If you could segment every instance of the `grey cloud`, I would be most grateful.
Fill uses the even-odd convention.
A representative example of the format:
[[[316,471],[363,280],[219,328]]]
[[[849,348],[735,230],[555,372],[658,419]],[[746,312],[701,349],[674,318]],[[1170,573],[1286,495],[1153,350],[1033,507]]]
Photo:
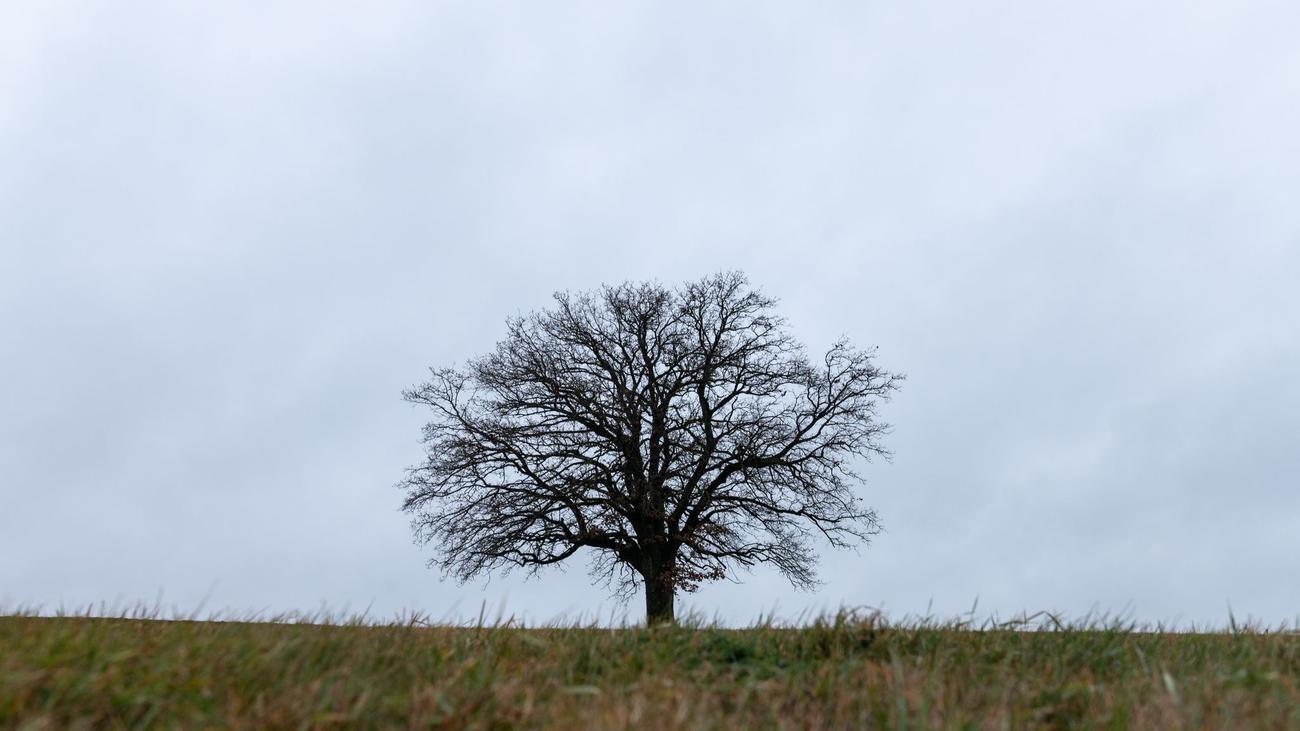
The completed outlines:
[[[1284,577],[1299,550],[1296,294],[1300,268],[1300,141],[1300,56],[1289,34],[1300,14],[1286,2],[907,6],[551,6],[397,3],[300,7],[234,3],[197,11],[144,2],[126,7],[15,5],[0,11],[0,329],[0,602],[53,605],[163,597],[176,605],[286,610],[330,606],[476,615],[482,602],[534,617],[619,610],[589,585],[581,564],[528,583],[514,576],[459,588],[423,568],[392,485],[416,457],[420,416],[397,397],[428,365],[455,362],[491,346],[505,316],[544,305],[551,291],[631,278],[685,279],[738,266],[774,295],[811,348],[846,333],[911,378],[887,412],[896,460],[866,467],[866,494],[888,529],[862,554],[826,553],[821,591],[798,595],[769,572],[703,590],[688,602],[728,621],[848,604],[881,604],[895,611],[963,612],[977,595],[986,611],[1128,609],[1140,618],[1224,621],[1227,605],[1278,622],[1299,612]]]

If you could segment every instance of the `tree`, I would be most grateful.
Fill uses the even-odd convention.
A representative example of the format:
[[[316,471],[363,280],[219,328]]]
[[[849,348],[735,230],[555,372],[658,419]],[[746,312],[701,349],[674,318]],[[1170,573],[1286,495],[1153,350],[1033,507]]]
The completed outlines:
[[[875,367],[872,350],[858,350],[842,339],[814,364],[773,311],[775,302],[750,286],[742,273],[729,271],[672,289],[653,283],[609,285],[594,293],[556,293],[554,308],[507,320],[506,336],[492,352],[459,368],[430,369],[431,379],[403,393],[408,402],[432,407],[434,416],[424,429],[425,460],[409,470],[401,485],[417,541],[436,546],[435,565],[462,581],[498,569],[536,570],[565,560],[584,548],[595,550],[593,572],[626,599],[644,584],[648,622],[673,621],[675,594],[759,564],[772,564],[798,589],[815,585],[815,534],[838,548],[867,542],[879,530],[877,516],[854,495],[853,459],[887,454],[879,440],[889,427],[877,420],[877,406],[898,388],[903,377]]]

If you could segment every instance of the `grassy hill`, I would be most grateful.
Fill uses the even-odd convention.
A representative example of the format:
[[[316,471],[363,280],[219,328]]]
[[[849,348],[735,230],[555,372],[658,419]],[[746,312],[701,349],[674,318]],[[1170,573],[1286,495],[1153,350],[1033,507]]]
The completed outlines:
[[[706,627],[614,628],[426,627],[415,621],[378,626],[14,616],[0,618],[0,728],[372,728],[577,729],[924,728],[957,729],[1040,728],[1300,728],[1300,636],[1287,632],[1166,633],[1116,625],[1062,627],[1057,622],[972,629],[962,624],[890,626],[872,617],[844,615],[806,627],[729,630]]]

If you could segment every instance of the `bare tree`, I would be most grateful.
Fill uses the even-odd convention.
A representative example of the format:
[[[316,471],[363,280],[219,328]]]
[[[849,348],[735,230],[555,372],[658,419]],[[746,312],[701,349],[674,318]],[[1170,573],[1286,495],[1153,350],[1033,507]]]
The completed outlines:
[[[402,482],[417,541],[436,545],[437,557],[429,562],[463,581],[491,570],[521,567],[531,571],[563,561],[584,548],[597,549],[593,572],[626,598],[644,583],[648,622],[673,621],[675,594],[758,564],[772,564],[798,588],[815,585],[812,538],[819,534],[836,547],[864,543],[879,530],[875,514],[854,495],[853,459],[887,454],[878,440],[889,428],[877,420],[877,404],[898,389],[902,377],[874,366],[872,354],[839,340],[819,362],[810,361],[773,310],[775,302],[749,286],[743,274],[731,271],[678,287],[627,283],[591,293],[556,293],[554,308],[508,320],[506,336],[492,352],[459,368],[433,369],[429,381],[403,393],[407,401],[432,407],[435,417],[423,430],[427,457]]]

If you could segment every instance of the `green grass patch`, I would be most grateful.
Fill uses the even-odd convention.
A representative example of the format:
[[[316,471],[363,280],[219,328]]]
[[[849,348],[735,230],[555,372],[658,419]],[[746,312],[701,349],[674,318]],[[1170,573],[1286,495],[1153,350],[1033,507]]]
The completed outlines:
[[[734,631],[697,623],[674,627],[438,627],[419,622],[321,624],[297,621],[244,622],[36,616],[0,616],[0,728],[213,728],[682,729],[818,728],[941,729],[1300,728],[1300,636],[1291,631],[1236,627],[1224,632],[1174,632],[1095,622],[1067,625],[1049,617],[1005,625],[916,621],[890,624],[875,616],[848,613],[799,627],[762,626]]]

